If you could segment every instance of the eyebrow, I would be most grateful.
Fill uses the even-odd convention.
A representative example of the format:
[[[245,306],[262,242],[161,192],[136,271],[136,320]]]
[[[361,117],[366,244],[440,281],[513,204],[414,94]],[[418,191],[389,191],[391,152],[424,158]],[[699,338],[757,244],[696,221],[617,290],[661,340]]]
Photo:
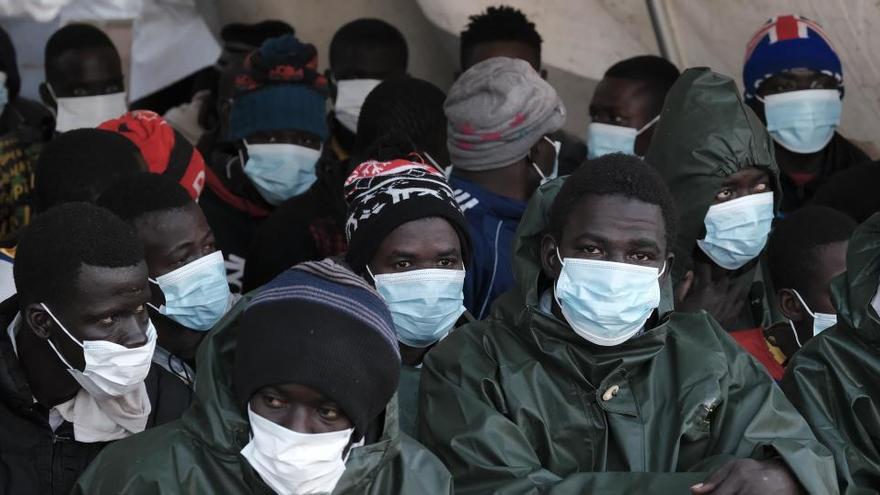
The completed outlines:
[[[633,247],[651,248],[655,249],[659,251],[659,245],[656,240],[648,238],[637,238],[639,239],[634,239],[628,242],[629,245]]]

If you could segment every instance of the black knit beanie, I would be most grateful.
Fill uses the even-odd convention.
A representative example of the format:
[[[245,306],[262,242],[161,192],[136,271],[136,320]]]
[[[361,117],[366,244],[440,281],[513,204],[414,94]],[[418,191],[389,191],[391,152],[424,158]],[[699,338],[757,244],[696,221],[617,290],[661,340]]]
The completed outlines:
[[[401,362],[392,318],[380,295],[361,278],[342,265],[328,259],[323,261],[303,263],[288,270],[263,287],[245,310],[240,321],[243,329],[238,341],[234,371],[235,388],[242,409],[258,389],[273,385],[294,383],[312,388],[337,404],[352,422],[358,437],[363,436],[369,424],[381,414],[397,389]]]
[[[355,272],[362,273],[383,240],[396,228],[405,223],[427,217],[438,217],[446,219],[457,232],[461,242],[463,258],[468,261],[471,243],[465,219],[455,199],[454,194],[442,172],[430,165],[402,159],[385,162],[369,161],[357,166],[345,182],[345,195],[349,206],[345,231],[349,245],[346,260]]]

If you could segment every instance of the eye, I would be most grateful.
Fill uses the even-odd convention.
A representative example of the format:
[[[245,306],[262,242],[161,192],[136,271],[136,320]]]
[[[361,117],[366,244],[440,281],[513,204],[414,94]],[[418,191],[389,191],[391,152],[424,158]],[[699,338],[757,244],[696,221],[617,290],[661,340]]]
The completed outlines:
[[[587,246],[582,247],[578,250],[581,252],[590,255],[598,255],[602,254],[602,252],[600,248],[596,246],[591,245],[587,245]]]
[[[329,421],[336,421],[342,418],[341,411],[334,405],[326,404],[321,406],[318,410],[318,412],[322,419]]]
[[[458,260],[453,258],[446,258],[438,261],[437,266],[444,268],[450,268],[455,266],[458,264]]]
[[[621,117],[621,116],[616,115],[610,120],[616,125],[624,125],[627,123],[625,118]]]
[[[411,267],[412,263],[408,260],[401,260],[394,263],[394,268],[398,270],[403,270]]]
[[[107,327],[109,327],[113,325],[115,321],[113,316],[109,316],[101,319],[98,321],[99,325]]]
[[[769,184],[765,183],[760,183],[754,186],[753,187],[753,193],[759,193],[768,192],[770,188],[769,189]]]
[[[135,308],[134,313],[138,315],[142,314],[146,312],[146,306],[142,304]]]
[[[268,407],[272,409],[280,409],[285,407],[287,403],[282,399],[278,397],[270,395],[263,394],[262,399],[263,397],[264,404]]]
[[[635,260],[633,261],[644,262],[650,261],[654,258],[651,254],[642,252],[638,252],[630,255],[630,259]]]
[[[218,250],[217,249],[214,239],[205,244],[202,250],[204,254],[210,254]]]
[[[732,198],[734,194],[733,189],[729,188],[724,188],[719,191],[716,195],[715,199],[718,201],[726,201]]]

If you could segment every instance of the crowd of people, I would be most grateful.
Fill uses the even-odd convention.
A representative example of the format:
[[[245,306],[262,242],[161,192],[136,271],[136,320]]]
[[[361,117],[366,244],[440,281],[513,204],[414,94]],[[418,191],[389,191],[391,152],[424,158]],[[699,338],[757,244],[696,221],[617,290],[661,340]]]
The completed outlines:
[[[817,22],[795,15],[773,16],[747,43],[740,90],[733,78],[702,67],[681,69],[661,57],[643,54],[610,66],[585,108],[566,108],[542,66],[542,37],[521,11],[501,5],[474,15],[461,35],[460,72],[448,92],[408,74],[408,46],[401,32],[381,19],[355,19],[334,33],[325,71],[316,48],[282,20],[226,25],[220,59],[173,108],[128,110],[121,59],[109,36],[89,24],[67,24],[48,40],[40,103],[22,97],[12,40],[0,30],[0,298],[0,494],[316,493],[361,494],[691,493],[696,494],[880,494],[880,213],[880,197],[873,189],[880,167],[839,132],[845,73],[828,35]],[[589,112],[591,122],[581,140],[563,130],[569,112]]]

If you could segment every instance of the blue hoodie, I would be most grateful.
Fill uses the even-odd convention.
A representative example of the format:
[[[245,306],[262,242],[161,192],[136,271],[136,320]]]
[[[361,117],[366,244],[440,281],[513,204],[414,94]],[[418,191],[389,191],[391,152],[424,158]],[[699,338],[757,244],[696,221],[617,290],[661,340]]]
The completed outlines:
[[[465,306],[476,319],[483,319],[488,314],[492,303],[497,296],[515,287],[512,262],[512,249],[516,231],[528,203],[492,193],[473,183],[452,175],[449,180],[453,188],[456,199],[466,218],[472,240],[472,254],[468,264],[464,290]]]

